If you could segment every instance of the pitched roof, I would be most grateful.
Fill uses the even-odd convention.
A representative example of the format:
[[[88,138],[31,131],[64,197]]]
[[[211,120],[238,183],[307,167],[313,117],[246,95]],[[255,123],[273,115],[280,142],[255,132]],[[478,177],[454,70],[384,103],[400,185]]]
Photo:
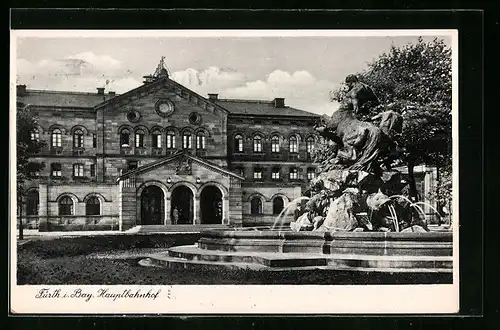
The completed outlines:
[[[275,107],[273,101],[253,100],[227,99],[219,99],[214,102],[225,108],[232,114],[239,115],[256,115],[279,116],[284,116],[317,117],[317,114],[287,106],[279,108]]]
[[[204,159],[194,156],[194,155],[184,151],[179,151],[173,155],[159,160],[145,165],[131,171],[127,172],[123,174],[117,178],[117,182],[130,176],[136,174],[153,169],[166,163],[168,163],[182,156],[186,157],[215,171],[224,173],[231,176],[239,179],[244,181],[244,177],[232,172],[217,165]]]
[[[190,92],[212,104],[231,114],[238,115],[288,116],[299,117],[318,117],[319,115],[314,113],[287,106],[279,108],[274,107],[273,101],[259,100],[221,99],[214,101],[205,98],[170,79],[162,78],[151,83],[139,86],[123,94],[112,96],[108,94],[100,95],[96,93],[75,92],[63,91],[37,90],[26,89],[26,94],[17,97],[17,101],[29,105],[47,106],[56,107],[65,107],[88,108],[101,107],[125,97],[129,96],[140,90],[159,84],[167,80],[170,84]]]
[[[92,108],[96,105],[113,97],[109,94],[99,95],[96,93],[91,93],[75,92],[63,91],[35,90],[27,89],[25,94],[21,96],[17,96],[17,101],[29,105],[60,107]]]

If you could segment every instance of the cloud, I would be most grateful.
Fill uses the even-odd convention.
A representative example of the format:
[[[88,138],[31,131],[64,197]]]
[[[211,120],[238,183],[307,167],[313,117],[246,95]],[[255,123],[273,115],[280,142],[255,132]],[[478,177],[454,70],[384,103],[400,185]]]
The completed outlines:
[[[276,70],[268,74],[264,80],[247,81],[246,76],[239,72],[228,69],[223,69],[216,67],[210,67],[201,71],[191,68],[175,72],[171,75],[172,79],[202,95],[209,93],[218,93],[220,98],[251,99],[256,99],[271,100],[277,97],[284,97],[287,105],[312,112],[321,114],[325,113],[330,114],[338,108],[337,102],[330,102],[329,92],[337,85],[325,80],[319,80],[307,71],[303,70],[297,71],[291,73],[283,70]]]
[[[122,93],[133,88],[140,86],[141,82],[136,80],[123,70],[121,62],[107,55],[98,55],[91,52],[85,52],[58,59],[44,59],[37,62],[31,62],[25,59],[17,59],[17,83],[26,84],[29,88],[77,91],[94,91],[98,87],[106,87],[119,93]]]
[[[171,78],[175,81],[187,87],[196,91],[201,94],[214,93],[221,93],[224,89],[244,84],[245,80],[245,75],[234,70],[215,67],[213,66],[201,71],[191,68],[181,71],[177,71],[171,74]]]
[[[273,100],[276,96],[285,98],[286,105],[308,111],[321,114],[330,114],[337,109],[338,103],[330,102],[329,93],[337,85],[329,81],[318,79],[307,71],[301,70],[290,72],[277,69],[267,75],[264,79],[249,81],[245,74],[231,69],[212,66],[202,70],[190,68],[172,73],[170,78],[204,96],[210,93],[218,93],[220,98],[253,99]],[[91,52],[85,52],[58,59],[46,59],[36,62],[31,62],[25,59],[17,59],[18,83],[25,84],[30,88],[60,90],[94,92],[97,87],[105,87],[118,93],[123,93],[142,85],[140,77],[133,77],[130,70],[124,70],[121,62],[107,55],[98,55]]]
[[[330,102],[329,92],[336,87],[336,84],[325,80],[319,80],[306,71],[298,71],[291,73],[280,70],[276,70],[267,75],[267,80],[260,80],[248,82],[242,86],[226,89],[221,97],[247,99],[272,99],[276,97],[284,97],[287,105],[312,112],[321,114],[325,113],[330,114],[337,109],[338,104],[334,102]]]

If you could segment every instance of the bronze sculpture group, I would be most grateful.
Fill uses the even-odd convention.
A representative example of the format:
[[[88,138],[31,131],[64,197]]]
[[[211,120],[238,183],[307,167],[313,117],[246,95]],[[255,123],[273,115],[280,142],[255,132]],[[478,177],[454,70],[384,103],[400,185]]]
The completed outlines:
[[[291,228],[296,231],[312,230],[321,231],[428,231],[424,216],[415,212],[419,210],[403,195],[404,181],[400,172],[392,169],[392,162],[398,158],[399,147],[396,141],[398,136],[403,133],[403,117],[399,112],[382,105],[370,86],[363,83],[354,75],[349,75],[345,81],[347,89],[338,109],[330,116],[323,115],[315,127],[316,131],[331,144],[334,151],[321,165],[321,172],[312,182],[308,193],[310,198],[305,205],[305,212],[300,218],[291,223]],[[379,126],[372,123],[380,120]]]

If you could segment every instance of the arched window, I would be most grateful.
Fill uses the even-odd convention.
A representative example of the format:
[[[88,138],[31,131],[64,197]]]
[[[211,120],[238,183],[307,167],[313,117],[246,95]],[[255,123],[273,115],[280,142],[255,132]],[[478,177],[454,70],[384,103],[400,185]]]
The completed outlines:
[[[52,147],[62,147],[62,133],[60,129],[54,129],[52,132]]]
[[[199,132],[197,135],[197,149],[200,150],[204,150],[205,148],[205,134],[203,132]]]
[[[289,149],[290,153],[298,153],[298,140],[296,136],[291,136],[289,140]]]
[[[275,153],[279,153],[280,152],[279,137],[275,135],[276,136],[272,136],[271,141],[271,152]]]
[[[192,147],[192,136],[190,132],[185,132],[183,135],[183,149],[191,149]]]
[[[65,196],[61,198],[59,202],[59,215],[63,216],[66,215],[73,215],[73,201],[69,196]]]
[[[144,139],[145,135],[144,131],[140,130],[137,130],[135,133],[135,147],[137,148],[141,148],[145,147]]]
[[[130,147],[130,131],[127,129],[123,129],[120,133],[120,146],[123,147]]]
[[[100,215],[100,203],[99,199],[95,196],[91,196],[86,202],[86,215]]]
[[[26,215],[30,216],[31,215],[38,215],[39,203],[39,195],[38,191],[34,190],[32,190],[27,194],[26,199]]]
[[[312,137],[308,137],[306,141],[306,149],[308,154],[311,155],[313,153],[314,149],[314,138]]]
[[[263,211],[262,202],[261,198],[256,196],[257,197],[253,197],[251,201],[251,214],[254,215],[259,215],[263,214]]]
[[[167,133],[167,137],[166,135],[167,140],[166,141],[166,145],[167,149],[175,149],[176,147],[176,142],[175,144],[176,137],[175,133],[171,131],[170,131],[168,132]]]
[[[84,138],[83,131],[79,129],[78,129],[74,131],[73,136],[73,147],[78,148],[82,148],[84,144]]]
[[[262,152],[262,138],[260,136],[256,135],[253,139],[253,151],[256,152]]]
[[[30,135],[31,140],[34,141],[38,142],[39,140],[39,130],[35,128],[36,129],[31,130]]]
[[[280,214],[284,207],[284,201],[282,197],[275,197],[273,201],[273,214],[276,215]]]
[[[239,134],[234,137],[234,144],[236,152],[243,152],[243,139],[242,135],[239,135]]]
[[[162,148],[162,135],[160,131],[155,130],[152,134],[152,147],[154,148],[158,148],[158,149]]]

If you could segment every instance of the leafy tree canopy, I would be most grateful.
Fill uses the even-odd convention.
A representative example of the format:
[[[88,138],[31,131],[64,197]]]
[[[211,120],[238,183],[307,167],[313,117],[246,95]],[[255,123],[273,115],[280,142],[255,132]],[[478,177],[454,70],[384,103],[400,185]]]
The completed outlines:
[[[393,45],[388,52],[381,55],[368,64],[367,69],[356,74],[362,82],[372,87],[380,101],[382,105],[374,110],[392,109],[401,111],[404,119],[403,134],[399,137],[397,142],[403,149],[402,159],[408,166],[408,170],[412,172],[415,165],[424,164],[450,169],[452,158],[452,82],[451,48],[446,45],[443,40],[437,39],[426,43],[420,37],[417,42],[398,47]],[[340,102],[345,94],[345,85],[331,92],[331,98]],[[445,185],[447,187],[451,187],[450,183]]]

